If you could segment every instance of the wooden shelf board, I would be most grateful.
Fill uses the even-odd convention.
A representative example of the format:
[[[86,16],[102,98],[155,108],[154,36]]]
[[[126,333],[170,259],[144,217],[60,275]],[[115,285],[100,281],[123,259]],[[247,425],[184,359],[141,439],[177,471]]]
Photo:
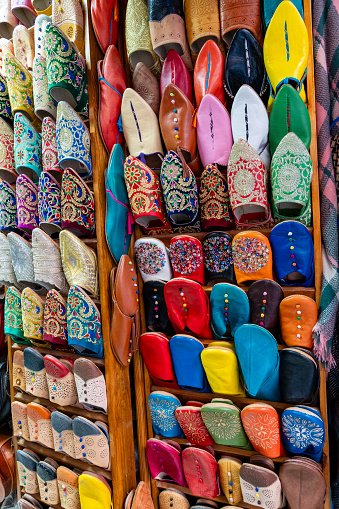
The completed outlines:
[[[51,407],[63,413],[74,415],[76,414],[91,420],[105,422],[103,423],[108,423],[108,419],[107,415],[98,412],[94,412],[74,406],[61,406],[54,403],[49,400],[41,398],[38,398],[30,394],[24,393],[18,391],[15,395],[15,400],[26,403],[34,402],[40,404],[45,407]]]
[[[100,475],[110,480],[113,478],[110,471],[80,460],[77,460],[66,455],[55,451],[54,450],[32,442],[24,440],[22,437],[17,440],[17,446],[21,448],[27,448],[32,450],[40,455],[43,459],[46,457],[50,457],[56,461],[61,465],[63,464],[70,467],[79,469],[83,471],[89,471]]]
[[[53,507],[53,509],[62,509],[62,508],[61,504],[53,504],[52,506],[45,501],[40,498],[39,494],[28,494],[31,496],[35,498],[38,502],[43,504],[49,507]],[[21,492],[23,496],[26,493],[24,488],[22,487],[21,488]]]
[[[282,288],[284,295],[284,297],[287,297],[291,295],[304,295],[309,297],[313,299],[315,298],[315,288],[313,287],[291,286],[287,286],[289,287],[284,286]],[[205,293],[210,294],[212,290],[213,286],[203,286]],[[239,287],[247,293],[249,287],[242,285],[238,285]]]
[[[36,349],[43,355],[49,354],[59,358],[66,357],[70,357],[74,359],[81,357],[86,358],[90,360],[100,368],[104,368],[105,366],[104,359],[96,358],[84,355],[81,355],[69,352],[62,352],[58,350],[47,349],[34,346],[35,345],[28,345],[13,343],[11,348],[14,350],[25,350],[26,347],[30,347]]]

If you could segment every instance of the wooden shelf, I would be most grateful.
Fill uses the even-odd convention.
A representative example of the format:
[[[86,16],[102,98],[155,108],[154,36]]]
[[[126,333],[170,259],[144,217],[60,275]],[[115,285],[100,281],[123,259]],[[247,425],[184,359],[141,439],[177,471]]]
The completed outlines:
[[[52,507],[56,509],[62,509],[62,508],[61,504],[57,504],[51,505],[44,501],[40,498],[39,494],[28,494],[31,496],[35,498],[38,502],[43,504],[49,507]],[[26,493],[24,488],[22,487],[21,488],[21,492],[23,496]]]
[[[287,286],[282,286],[283,294],[284,292],[284,297],[287,297],[291,295],[304,295],[309,297],[313,299],[315,299],[315,287],[290,286],[286,287]],[[211,292],[213,287],[211,286],[203,286],[205,293],[209,295]],[[239,287],[247,293],[249,287],[247,287],[243,285],[238,285]]]
[[[32,395],[18,391],[15,395],[15,400],[25,403],[35,402],[45,407],[51,407],[63,413],[72,415],[78,415],[86,418],[91,420],[105,422],[103,423],[108,423],[108,416],[102,413],[90,411],[76,406],[67,406],[63,407],[54,403],[49,400],[41,398],[38,398]]]
[[[100,475],[110,480],[112,479],[111,471],[104,469],[83,461],[74,459],[67,455],[57,452],[53,449],[47,448],[41,445],[28,441],[27,441],[22,438],[17,439],[17,446],[20,448],[27,448],[39,454],[43,459],[46,457],[50,457],[56,461],[61,465],[65,465],[73,468],[77,468],[83,471],[89,471]]]
[[[49,354],[59,358],[69,357],[75,359],[82,357],[86,358],[90,360],[100,368],[103,369],[105,368],[105,363],[103,359],[96,358],[84,355],[81,355],[69,352],[62,352],[58,350],[55,350],[38,347],[34,345],[28,345],[13,343],[11,348],[14,350],[25,350],[25,348],[30,347],[36,349],[43,355]]]

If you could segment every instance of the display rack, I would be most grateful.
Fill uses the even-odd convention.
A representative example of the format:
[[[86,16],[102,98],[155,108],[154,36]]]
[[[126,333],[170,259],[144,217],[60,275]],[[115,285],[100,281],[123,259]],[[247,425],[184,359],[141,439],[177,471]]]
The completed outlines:
[[[307,295],[316,301],[318,308],[320,304],[322,276],[321,243],[320,212],[317,145],[315,102],[312,23],[311,0],[304,0],[304,19],[307,27],[309,39],[309,53],[307,75],[307,85],[308,109],[311,121],[312,136],[310,148],[310,153],[313,164],[313,174],[311,186],[312,196],[313,227],[309,229],[312,235],[314,243],[315,265],[315,284],[313,288],[297,287],[283,287],[284,297],[295,294]],[[148,406],[148,397],[151,392],[157,390],[163,390],[177,396],[183,405],[190,400],[194,400],[207,403],[215,397],[229,397],[225,394],[203,393],[154,386],[139,352],[135,355],[134,367],[135,371],[134,376],[136,385],[139,389],[136,395],[137,399],[137,413],[139,458],[145,459],[146,440],[155,437],[152,426],[151,418]],[[325,424],[326,435],[322,459],[322,466],[327,485],[327,498],[325,504],[325,509],[330,509],[330,482],[328,428],[326,384],[326,375],[324,367],[320,365],[320,388],[319,393],[320,411]],[[154,505],[158,509],[158,498],[159,490],[171,487],[191,496],[190,489],[181,486],[151,479],[147,465],[141,472],[141,479],[151,484]],[[215,445],[214,449],[217,453],[231,455],[244,461],[257,452],[227,446]],[[142,297],[142,277],[138,274],[139,279],[141,318],[142,332],[146,332],[144,305]],[[240,409],[247,405],[258,401],[251,398],[240,398],[229,396]],[[267,402],[275,408],[280,416],[284,409],[293,405],[283,403]],[[161,239],[168,248],[171,238],[176,235],[167,235],[152,236]],[[172,439],[183,446],[189,445],[188,439],[182,438],[174,438]],[[228,503],[226,497],[220,496],[213,500],[224,504]],[[286,458],[280,457],[273,460],[277,468]],[[269,238],[271,229],[262,229],[259,231]],[[201,240],[208,232],[191,235]],[[136,238],[143,236],[141,229],[136,227]],[[241,502],[238,506],[246,508],[250,508],[254,506]],[[208,296],[211,291],[211,287],[203,287]],[[239,230],[228,231],[233,237]],[[212,340],[201,340],[205,345]],[[286,346],[279,344],[279,351]],[[124,68],[129,74],[129,66]],[[143,426],[146,420],[148,429]]]
[[[33,401],[62,412],[71,416],[78,414],[94,421],[99,420],[108,424],[110,443],[110,470],[103,469],[25,440],[21,438],[13,437],[14,454],[18,449],[29,448],[36,452],[43,459],[47,456],[68,467],[90,471],[105,477],[112,483],[112,497],[113,507],[119,509],[123,507],[126,493],[136,486],[135,458],[129,369],[121,366],[114,357],[110,345],[110,336],[111,300],[109,285],[109,274],[114,265],[108,249],[105,236],[106,203],[105,172],[108,162],[108,156],[101,139],[97,122],[99,97],[97,62],[103,59],[103,55],[98,45],[94,34],[90,16],[90,0],[81,0],[84,14],[85,50],[87,69],[89,104],[89,127],[91,142],[91,151],[93,171],[93,188],[95,204],[96,239],[81,239],[96,251],[98,260],[100,297],[99,307],[101,314],[102,331],[104,348],[104,359],[89,358],[105,373],[107,392],[108,414],[105,415],[71,406],[62,407],[51,402],[17,391],[13,386],[12,356],[16,349],[23,350],[27,346],[14,343],[7,335],[11,400],[27,403]],[[58,357],[69,356],[77,359],[79,355],[37,348],[42,355],[48,353]],[[18,499],[24,493],[17,478],[17,487]],[[123,47],[120,29],[118,44]],[[33,495],[36,499],[45,504],[38,495]],[[122,17],[124,7],[121,1]],[[56,509],[60,509],[61,505],[55,505]]]

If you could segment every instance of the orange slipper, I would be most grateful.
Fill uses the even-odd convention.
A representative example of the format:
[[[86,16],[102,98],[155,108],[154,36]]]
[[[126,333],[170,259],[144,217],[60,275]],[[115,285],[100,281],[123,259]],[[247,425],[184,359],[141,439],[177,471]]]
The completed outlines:
[[[28,425],[30,437],[30,441],[33,442],[39,443],[44,446],[50,448],[54,448],[53,436],[52,432],[51,419],[51,412],[42,406],[36,403],[31,402],[27,406],[27,415]]]

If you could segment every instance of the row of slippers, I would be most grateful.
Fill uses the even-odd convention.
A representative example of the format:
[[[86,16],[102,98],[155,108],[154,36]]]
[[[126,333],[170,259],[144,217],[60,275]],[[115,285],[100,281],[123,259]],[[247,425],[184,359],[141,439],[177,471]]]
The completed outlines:
[[[93,422],[81,416],[75,416],[72,418],[62,413],[55,410],[51,411],[37,403],[32,402],[26,405],[20,402],[14,401],[12,407],[13,431],[14,435],[28,441],[39,444],[60,453],[64,453],[75,459],[81,460],[95,465],[102,468],[108,469],[110,464],[109,441],[108,428],[106,424],[100,421]]]
[[[229,399],[217,398],[212,399],[211,403],[204,404],[196,401],[188,401],[183,407],[177,397],[162,391],[157,391],[150,394],[148,401],[154,432],[166,438],[186,438],[189,443],[201,446],[211,446],[220,445],[258,451],[267,456],[281,454],[281,450],[268,442],[268,429],[259,430],[261,421],[272,424],[278,413],[272,407],[263,403],[257,403],[244,407],[242,411]],[[319,412],[316,412],[316,417],[312,416],[313,409],[305,406],[297,406],[285,409],[281,415],[282,429],[282,442],[287,451],[295,453],[308,454],[316,444],[312,439],[312,434],[319,437],[323,434],[324,428]],[[298,418],[302,424],[300,429],[304,437],[303,443],[295,444],[292,435],[292,422],[298,423]],[[316,427],[315,423],[319,424],[318,430],[312,432],[312,427]],[[316,459],[321,458],[321,450],[318,450],[319,454]],[[265,420],[265,411],[268,416]]]
[[[186,334],[173,336],[170,340],[162,333],[145,333],[140,336],[140,349],[144,362],[153,381],[156,386],[205,392],[211,392],[239,397],[248,397],[272,401],[280,401],[311,404],[315,402],[319,385],[319,366],[313,354],[307,349],[296,347],[285,348],[279,355],[276,339],[264,328],[251,324],[243,324],[235,331],[234,344],[226,341],[212,341],[205,348],[202,342]]]
[[[274,280],[273,269],[278,283],[283,286],[312,286],[314,281],[314,247],[311,234],[305,226],[296,221],[285,221],[273,227],[269,239],[259,232],[251,231],[244,231],[237,234],[233,237],[227,233],[214,232],[205,236],[201,243],[198,238],[187,235],[173,236],[170,241],[168,249],[160,239],[143,237],[137,240],[134,245],[138,267],[144,282],[156,278],[166,282],[177,277],[181,277],[196,281],[202,285],[210,284],[219,278],[231,283],[244,284],[264,278]]]
[[[39,398],[49,399],[53,403],[63,406],[80,405],[89,410],[99,412],[107,413],[107,402],[105,378],[100,370],[91,360],[80,357],[75,360],[68,357],[58,359],[49,354],[44,356],[28,346],[24,351],[16,350],[13,356],[13,386],[22,391]]]
[[[0,232],[1,269],[0,274],[0,282],[6,286],[14,286],[21,290],[26,286],[41,294],[46,294],[48,290],[54,289],[66,296],[72,284],[78,285],[89,293],[93,298],[98,298],[99,294],[98,271],[96,252],[69,230],[61,230],[58,244],[40,228],[33,228],[31,243],[15,232],[10,232],[6,235]]]
[[[255,453],[248,462],[243,463],[238,459],[224,456],[218,462],[218,471],[220,484],[229,505],[222,507],[224,509],[239,508],[237,504],[244,503],[254,506],[275,509],[285,506],[287,502],[290,509],[306,509],[310,507],[322,507],[326,498],[326,482],[320,466],[314,461],[304,457],[295,457],[285,460],[279,470],[279,477],[275,471],[275,467],[273,462]],[[218,509],[218,504],[212,500],[206,500],[200,497],[191,507],[186,495],[173,487],[160,492],[159,503],[160,509]],[[199,486],[192,471],[195,467],[190,467],[186,462],[184,466],[188,484],[197,497],[208,496],[201,493],[207,490],[198,490]],[[213,476],[212,485],[215,489],[215,480]],[[215,468],[208,478],[212,478]],[[207,477],[204,470],[202,476]]]
[[[94,494],[103,501],[102,509],[109,509],[111,504],[111,489],[106,479],[99,475],[88,471],[72,470],[64,466],[59,466],[56,461],[48,457],[41,461],[38,455],[29,449],[26,448],[22,450],[18,450],[16,456],[18,468],[18,473],[20,486],[25,490],[25,494],[19,502],[20,509],[30,509],[33,507],[37,509],[42,509],[40,503],[34,498],[34,494],[40,496],[41,501],[51,506],[59,504],[65,509],[84,509],[90,501]]]
[[[280,341],[289,346],[312,348],[313,344],[313,328],[317,322],[318,312],[314,300],[307,296],[295,294],[284,298],[282,289],[275,281],[264,279],[252,283],[247,293],[243,289],[229,283],[216,283],[211,290],[209,301],[203,289],[195,282],[181,278],[175,278],[166,283],[156,279],[147,281],[143,286],[143,297],[147,330],[171,336],[176,332],[187,335],[191,334],[201,339],[226,340],[233,337],[238,327],[244,324],[251,323],[266,329]],[[182,318],[186,322],[183,327]],[[200,313],[206,312],[206,316]]]
[[[28,345],[34,345],[38,347],[52,348],[100,358],[103,358],[103,343],[101,327],[101,315],[96,305],[80,287],[72,285],[68,293],[67,302],[54,290],[49,290],[46,302],[30,288],[25,288],[21,294],[15,287],[11,287],[7,290],[5,298],[5,333],[10,335],[16,342]]]
[[[53,237],[57,237],[61,229],[69,229],[78,236],[93,237],[95,233],[94,202],[93,194],[78,174],[70,168],[66,168],[62,175],[60,184],[49,172],[40,172],[38,187],[29,177],[24,174],[19,175],[16,181],[15,187],[4,180],[0,182],[0,191],[1,195],[0,206],[0,231],[4,232],[21,230],[29,239],[34,229],[40,227],[44,232]]]
[[[237,466],[236,470],[239,476],[240,461],[232,458],[222,458],[218,462],[215,457],[214,451],[211,446],[201,447],[193,444],[187,447],[182,450],[179,444],[170,440],[165,441],[154,438],[150,438],[146,444],[146,455],[151,474],[151,476],[155,479],[167,482],[173,482],[181,486],[188,486],[193,495],[208,498],[215,498],[220,494],[218,469],[220,469],[220,477],[222,489],[226,497],[235,498],[229,492],[236,484],[233,479],[229,479],[234,472],[229,467],[228,461],[235,461]],[[263,422],[263,429],[270,432],[264,440],[273,443],[273,449],[281,450],[279,425],[274,433],[271,422],[271,429]],[[300,457],[296,456],[299,461],[304,461],[308,462],[309,454],[304,452],[299,448]],[[267,450],[264,450],[262,461],[267,464],[273,464],[272,460],[267,459]],[[319,460],[312,458],[312,463],[319,463]],[[262,448],[258,447],[257,450],[261,453]],[[237,492],[237,497],[241,496],[241,492]],[[260,436],[258,442],[263,442]],[[231,475],[226,474],[231,470]]]

